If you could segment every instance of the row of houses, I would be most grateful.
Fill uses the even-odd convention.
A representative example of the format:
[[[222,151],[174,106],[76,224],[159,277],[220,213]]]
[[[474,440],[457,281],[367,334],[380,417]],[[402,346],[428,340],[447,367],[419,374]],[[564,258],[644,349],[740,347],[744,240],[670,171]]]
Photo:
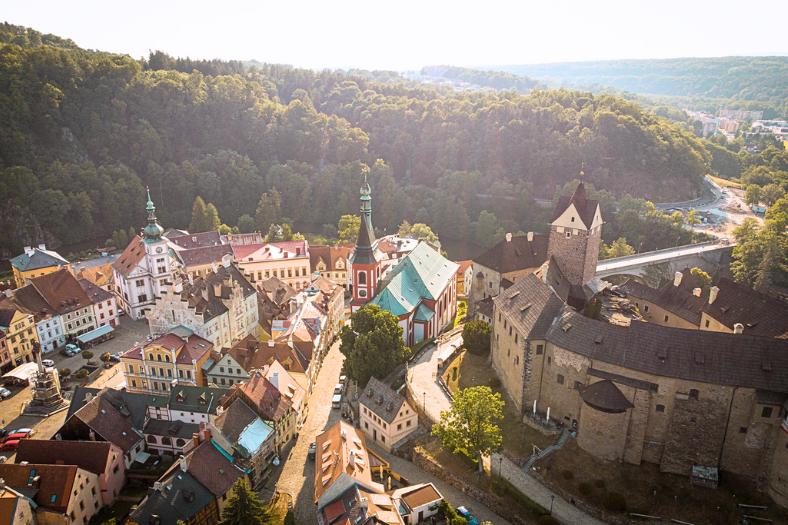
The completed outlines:
[[[118,310],[114,295],[86,279],[77,278],[68,268],[60,268],[40,276],[26,278],[26,284],[14,290],[6,290],[0,302],[0,370],[5,371],[24,362],[33,362],[33,349],[36,345],[45,353],[52,352],[70,342],[88,343],[98,337],[111,331],[118,321]]]

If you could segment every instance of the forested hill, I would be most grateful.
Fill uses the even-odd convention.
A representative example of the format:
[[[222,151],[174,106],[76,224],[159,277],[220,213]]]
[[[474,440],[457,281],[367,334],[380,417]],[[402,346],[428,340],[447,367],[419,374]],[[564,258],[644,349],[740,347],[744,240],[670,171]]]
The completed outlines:
[[[765,102],[784,107],[788,98],[788,57],[784,56],[769,57],[742,57],[692,58],[574,62],[533,65],[516,65],[496,67],[495,69],[519,75],[525,75],[557,85],[574,86],[602,85],[634,93],[670,96],[683,96]]]
[[[501,90],[513,90],[522,93],[527,93],[535,89],[545,88],[545,85],[529,77],[498,71],[484,71],[467,68],[451,66],[429,66],[421,69],[420,74],[425,77],[432,77],[465,83],[472,86],[485,87]]]
[[[659,200],[692,198],[712,159],[707,146],[682,128],[619,98],[560,90],[528,94],[477,92],[454,93],[397,80],[390,75],[306,70],[270,65],[249,68],[242,63],[177,59],[155,52],[146,60],[80,49],[70,41],[13,26],[0,26],[0,208],[0,252],[7,256],[30,242],[67,243],[106,238],[115,230],[144,224],[144,186],[149,185],[164,227],[187,227],[195,195],[215,204],[224,222],[233,226],[243,214],[254,216],[260,194],[275,187],[282,196],[281,219],[289,218],[303,231],[323,231],[344,213],[356,213],[362,172],[370,166],[376,229],[392,231],[403,220],[429,223],[445,241],[465,241],[483,209],[493,211],[500,230],[511,231],[541,228],[545,219],[534,210],[532,196],[552,197],[557,187],[575,178],[583,162],[588,181],[617,195],[626,193]]]

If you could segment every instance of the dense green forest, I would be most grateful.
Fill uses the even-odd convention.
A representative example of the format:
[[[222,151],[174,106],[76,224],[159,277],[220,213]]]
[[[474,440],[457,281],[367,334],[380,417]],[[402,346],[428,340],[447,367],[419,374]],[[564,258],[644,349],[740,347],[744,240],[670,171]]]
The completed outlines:
[[[421,76],[435,77],[464,82],[475,86],[492,88],[500,90],[513,90],[522,93],[527,93],[535,89],[546,88],[543,84],[529,77],[498,71],[482,71],[468,68],[452,66],[427,66],[420,71]]]
[[[557,63],[549,64],[500,66],[494,69],[538,79],[554,85],[572,87],[606,86],[634,93],[678,97],[689,97],[683,102],[694,99],[697,104],[711,99],[726,103],[732,102],[738,107],[756,109],[773,109],[775,113],[766,117],[785,116],[788,105],[788,57],[777,56],[773,57],[733,57],[598,61]],[[741,101],[762,103],[749,105],[736,104]]]
[[[164,227],[188,227],[196,195],[215,205],[224,223],[232,226],[255,217],[261,194],[276,189],[281,198],[277,220],[304,232],[326,232],[343,214],[356,212],[363,173],[369,171],[374,193],[374,222],[378,230],[392,232],[404,221],[429,224],[443,241],[466,242],[479,232],[543,230],[546,216],[534,203],[534,197],[551,197],[584,167],[587,181],[617,197],[626,193],[659,201],[693,197],[704,173],[728,162],[739,165],[739,153],[723,148],[715,160],[709,144],[694,137],[684,124],[670,121],[621,98],[562,90],[535,91],[531,94],[476,92],[454,93],[407,82],[388,72],[311,71],[276,65],[178,59],[156,51],[146,60],[78,48],[72,41],[5,24],[0,29],[0,223],[6,233],[0,240],[0,251],[8,257],[26,243],[72,244],[109,237],[114,231],[144,224],[144,186],[149,185]]]

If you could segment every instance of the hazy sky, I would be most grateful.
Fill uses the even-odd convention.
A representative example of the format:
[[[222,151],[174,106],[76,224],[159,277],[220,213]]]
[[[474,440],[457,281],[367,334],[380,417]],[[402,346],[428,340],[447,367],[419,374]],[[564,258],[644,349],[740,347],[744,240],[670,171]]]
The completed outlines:
[[[137,0],[122,2],[107,0],[70,1],[5,0],[0,7],[0,20],[71,38],[83,47],[126,53],[138,58],[157,48],[172,55],[199,58],[250,59],[309,67],[356,67],[372,69],[415,69],[428,64],[476,65],[521,64],[573,60],[702,56],[788,54],[783,28],[788,16],[788,2],[781,0],[653,0],[648,2],[637,0],[515,0],[447,1],[375,0],[205,1]]]

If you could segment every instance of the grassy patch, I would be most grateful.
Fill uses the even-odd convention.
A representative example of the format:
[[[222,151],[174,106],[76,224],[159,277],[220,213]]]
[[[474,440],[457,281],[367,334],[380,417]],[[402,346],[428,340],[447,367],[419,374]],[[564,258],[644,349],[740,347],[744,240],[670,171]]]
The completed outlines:
[[[769,506],[769,510],[757,515],[771,519],[776,523],[788,523],[788,511],[778,508],[764,492],[758,492],[753,482],[722,472],[720,487],[715,490],[691,485],[688,477],[659,472],[659,465],[644,463],[640,465],[603,461],[580,449],[574,440],[570,440],[564,447],[538,464],[539,469],[550,484],[559,486],[579,499],[612,513],[621,515],[625,512],[637,512],[690,522],[696,525],[736,524],[741,522],[742,514],[736,507],[737,503]],[[565,475],[566,471],[574,473],[570,478]]]
[[[730,180],[709,175],[708,178],[718,185],[722,187],[726,187],[736,189],[743,189],[740,183]]]
[[[465,319],[468,309],[467,301],[463,299],[464,300],[458,300],[457,305],[457,313],[454,322],[453,326],[456,327],[466,320]]]

